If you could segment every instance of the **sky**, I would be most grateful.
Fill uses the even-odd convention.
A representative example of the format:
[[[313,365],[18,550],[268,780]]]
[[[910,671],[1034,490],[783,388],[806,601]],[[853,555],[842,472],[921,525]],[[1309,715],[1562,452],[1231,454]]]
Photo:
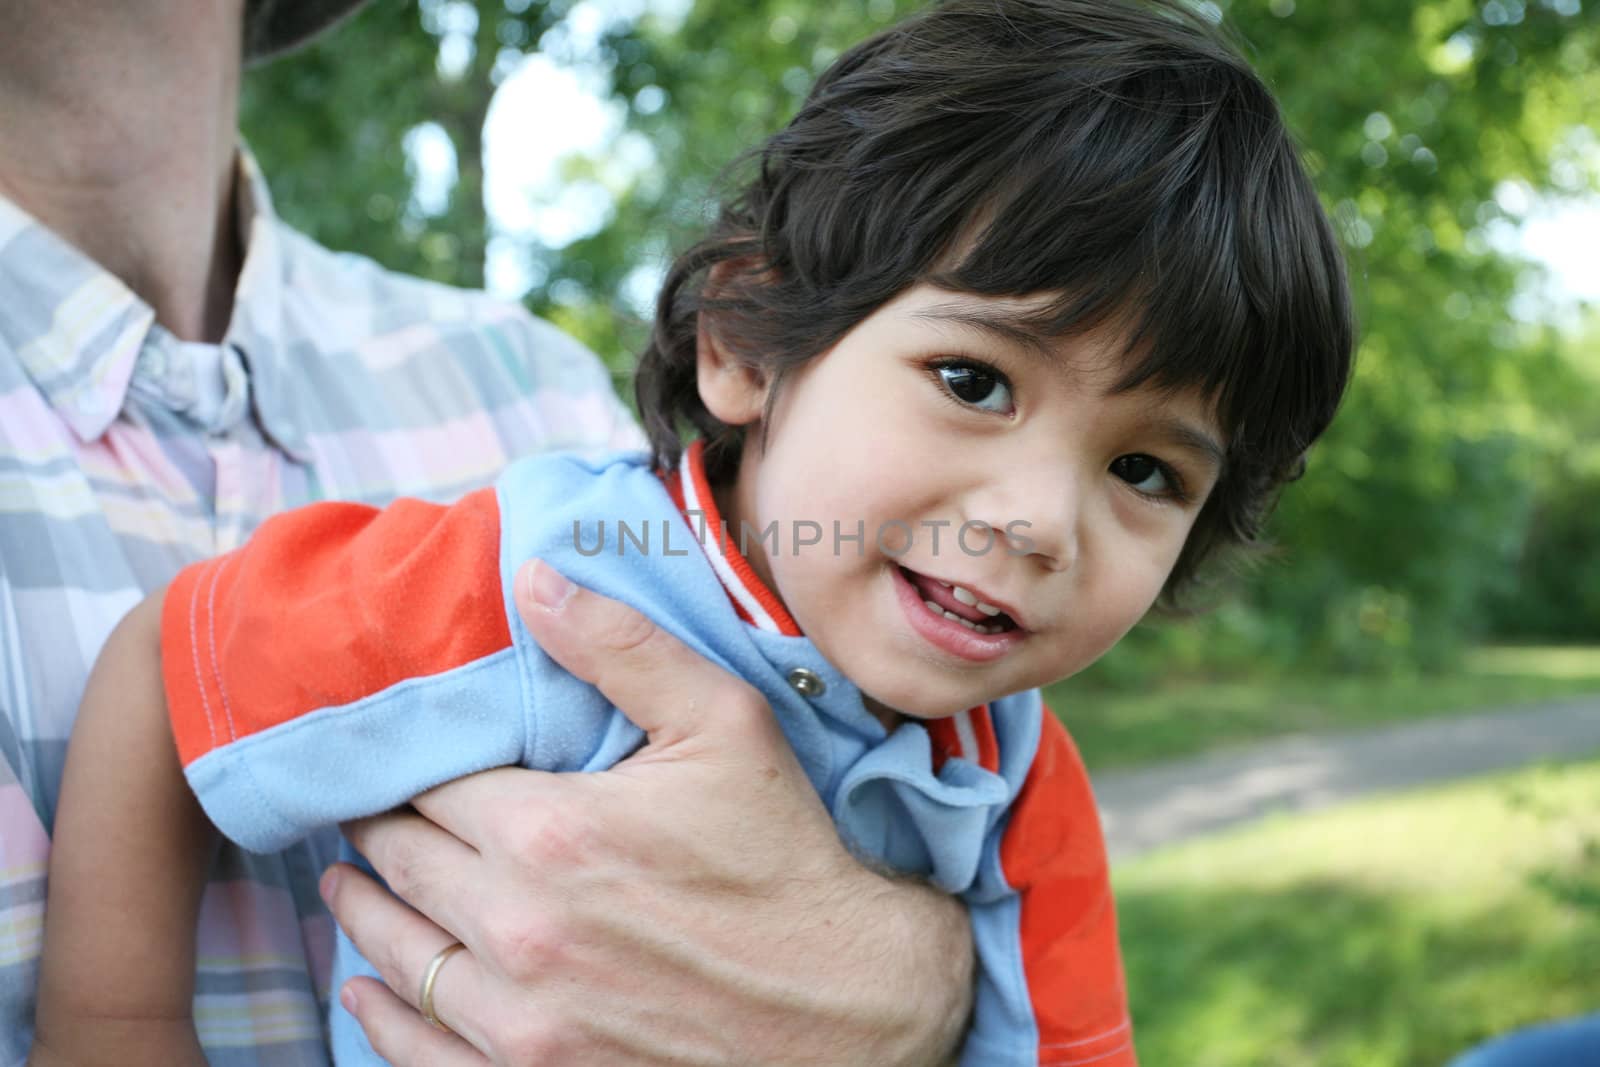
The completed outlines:
[[[1540,207],[1531,214],[1521,229],[1521,247],[1532,257],[1543,262],[1551,269],[1558,292],[1568,299],[1580,298],[1600,303],[1600,197],[1567,205]]]

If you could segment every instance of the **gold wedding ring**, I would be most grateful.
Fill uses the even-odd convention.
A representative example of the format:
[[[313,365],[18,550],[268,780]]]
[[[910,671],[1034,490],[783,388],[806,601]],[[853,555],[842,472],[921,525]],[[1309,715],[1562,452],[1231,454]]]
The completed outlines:
[[[465,947],[461,942],[455,942],[441,950],[429,961],[422,978],[419,1002],[420,1013],[429,1024],[442,1031],[453,1032],[447,1025],[440,1021],[434,1012],[433,997],[435,982],[439,972],[445,962],[455,953]]]

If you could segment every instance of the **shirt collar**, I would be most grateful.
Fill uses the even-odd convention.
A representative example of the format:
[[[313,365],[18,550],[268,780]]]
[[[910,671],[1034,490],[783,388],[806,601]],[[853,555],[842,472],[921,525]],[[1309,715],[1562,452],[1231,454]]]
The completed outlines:
[[[662,473],[663,483],[704,550],[740,618],[760,629],[789,636],[803,635],[776,594],[767,587],[737,547],[739,532],[728,530],[720,514],[705,471],[703,440],[695,440],[686,450],[677,470]]]
[[[100,437],[122,407],[137,355],[154,321],[154,311],[119,280],[4,197],[0,195],[0,342],[16,353],[28,377],[80,438],[87,441]]]
[[[16,352],[26,374],[79,438],[87,442],[100,438],[122,410],[140,352],[158,326],[153,309],[118,278],[0,194],[0,343]],[[282,329],[284,273],[281,237],[267,187],[247,147],[238,152],[236,219],[244,250],[244,261],[236,288],[233,314],[223,344],[237,348],[250,370],[257,411],[265,431],[294,455],[304,446],[288,420],[273,418],[274,404],[284,393]]]
[[[289,260],[285,253],[283,228],[273,206],[269,188],[252,154],[242,145],[239,154],[238,224],[245,251],[230,324],[224,342],[238,349],[250,371],[252,400],[262,429],[285,451],[302,462],[309,459],[303,429],[293,417],[293,378],[289,372],[284,309],[286,287],[289,283]]]

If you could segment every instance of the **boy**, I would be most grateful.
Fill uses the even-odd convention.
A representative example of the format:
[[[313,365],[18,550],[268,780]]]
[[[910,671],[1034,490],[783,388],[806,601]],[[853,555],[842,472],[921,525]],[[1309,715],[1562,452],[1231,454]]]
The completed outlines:
[[[1349,305],[1337,246],[1265,88],[1203,22],[1175,4],[1061,0],[954,0],[856,46],[823,74],[796,119],[763,146],[758,173],[668,274],[637,386],[652,457],[547,457],[513,465],[496,485],[450,507],[321,505],[271,520],[243,550],[192,568],[130,616],[108,643],[74,737],[53,860],[39,1032],[87,1057],[199,1062],[186,1017],[195,897],[213,822],[242,844],[270,849],[317,826],[390,808],[441,781],[506,762],[566,771],[609,767],[640,744],[641,732],[532,645],[509,603],[510,568],[535,555],[581,584],[626,601],[764,694],[844,837],[863,856],[961,895],[971,914],[981,974],[964,1063],[1133,1064],[1102,842],[1082,765],[1035,688],[1087,666],[1221,547],[1250,543],[1271,500],[1331,418],[1349,374]],[[98,741],[108,716],[133,717],[176,743],[181,763],[124,765]],[[169,1046],[118,1050],[103,1018],[133,1013],[173,1018]],[[336,1006],[330,1026],[339,1063],[374,1059],[351,1019]],[[365,965],[342,940],[336,979]]]

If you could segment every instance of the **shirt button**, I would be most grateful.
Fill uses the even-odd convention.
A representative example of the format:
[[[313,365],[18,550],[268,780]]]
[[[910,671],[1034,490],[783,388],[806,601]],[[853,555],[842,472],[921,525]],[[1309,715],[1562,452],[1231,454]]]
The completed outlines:
[[[814,672],[804,667],[798,667],[791,670],[787,675],[787,679],[792,688],[801,695],[808,698],[820,697],[825,691],[826,687],[824,681]]]

